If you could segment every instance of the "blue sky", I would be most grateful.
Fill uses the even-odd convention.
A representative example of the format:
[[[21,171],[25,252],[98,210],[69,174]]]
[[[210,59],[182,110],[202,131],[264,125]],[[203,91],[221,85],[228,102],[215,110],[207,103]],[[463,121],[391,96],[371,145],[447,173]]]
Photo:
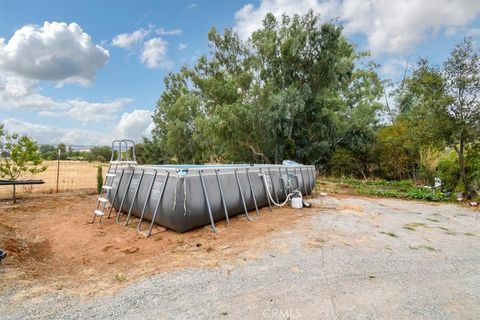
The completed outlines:
[[[175,72],[182,64],[192,64],[197,56],[208,52],[207,33],[212,26],[221,29],[231,26],[245,39],[259,27],[265,14],[271,12],[278,16],[285,12],[304,14],[309,8],[320,14],[326,19],[337,18],[345,27],[345,35],[361,49],[372,51],[372,60],[383,65],[379,70],[382,77],[399,80],[407,62],[413,63],[421,56],[438,63],[444,60],[453,46],[465,36],[470,34],[477,43],[480,36],[480,1],[464,0],[443,0],[433,1],[411,0],[396,1],[376,0],[334,0],[190,1],[0,1],[0,120],[10,130],[28,134],[42,143],[93,144],[107,144],[113,137],[126,137],[138,140],[152,129],[151,115],[163,88],[163,77],[169,72]]]

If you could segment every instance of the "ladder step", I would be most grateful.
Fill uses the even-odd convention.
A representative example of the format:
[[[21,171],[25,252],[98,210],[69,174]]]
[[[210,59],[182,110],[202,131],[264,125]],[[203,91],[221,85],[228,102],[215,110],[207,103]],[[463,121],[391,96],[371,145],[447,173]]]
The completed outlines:
[[[99,199],[98,197],[98,201],[100,202],[107,203],[108,201],[108,199],[100,197]]]
[[[106,190],[111,190],[112,188],[112,186],[103,185],[102,188]]]
[[[96,216],[103,216],[104,214],[105,213],[101,210],[95,210],[94,212]]]
[[[110,161],[111,164],[137,164],[137,162],[135,161]]]
[[[109,177],[114,177],[117,175],[112,173],[107,173],[106,176]]]

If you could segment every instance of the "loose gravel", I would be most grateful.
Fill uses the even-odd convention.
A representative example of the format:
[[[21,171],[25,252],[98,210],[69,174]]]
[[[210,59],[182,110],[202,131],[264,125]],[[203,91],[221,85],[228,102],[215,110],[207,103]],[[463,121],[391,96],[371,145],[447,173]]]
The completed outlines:
[[[480,227],[479,213],[456,205],[435,204],[387,199],[322,197],[314,200],[315,209],[304,210],[301,222],[287,231],[273,233],[268,249],[258,259],[235,265],[219,262],[220,267],[212,269],[192,269],[160,274],[141,281],[113,294],[82,299],[65,295],[61,292],[38,297],[14,304],[15,287],[0,296],[0,319],[273,319],[477,319],[480,314]]]

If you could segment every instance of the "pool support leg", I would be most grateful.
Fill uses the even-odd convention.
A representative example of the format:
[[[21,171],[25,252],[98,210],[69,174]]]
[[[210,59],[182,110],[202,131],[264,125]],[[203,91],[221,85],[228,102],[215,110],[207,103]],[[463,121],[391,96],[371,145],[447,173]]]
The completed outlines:
[[[158,170],[154,169],[154,174],[149,188],[149,192],[145,201],[140,217],[140,219],[137,226],[137,232],[140,232],[141,228],[141,225],[143,220],[147,205],[149,202],[151,194],[154,184],[155,180],[157,176],[157,171]]]
[[[139,188],[140,190],[141,182],[142,182],[145,171],[142,168],[142,172],[137,186],[135,192],[134,197],[130,206],[128,214],[124,225],[127,226],[130,218],[131,216],[131,212],[133,208],[134,204],[138,194]]]
[[[202,174],[203,170],[200,170],[199,173],[200,178],[203,191],[206,202],[210,220],[212,228],[212,231],[216,233],[216,230],[214,221],[213,217],[209,200],[206,188]]]
[[[154,226],[155,221],[161,201],[162,200],[166,184],[167,184],[170,173],[169,171],[166,171],[166,177],[161,189],[160,193],[159,198],[156,205],[153,217],[152,218],[147,236],[148,237],[150,236],[153,229],[153,224]]]
[[[217,169],[216,168],[215,172],[218,185],[221,197],[223,207],[228,228],[230,226],[229,217],[227,208],[224,196],[222,185],[218,174],[219,170]]]
[[[131,184],[131,182],[133,178],[134,174],[134,170],[132,170],[132,172],[123,195],[122,200],[117,213],[116,218],[116,223],[119,223],[119,220],[122,213],[123,207],[124,202]]]
[[[250,169],[246,168],[246,174],[250,190],[253,198],[256,211],[257,216],[259,216],[259,212],[257,203],[254,191],[253,190],[250,178],[248,173]]]
[[[238,175],[238,169],[234,169],[236,179],[240,194],[243,205],[245,212],[246,217],[249,222],[251,220],[249,216],[245,201],[245,200],[242,189],[240,183]]]

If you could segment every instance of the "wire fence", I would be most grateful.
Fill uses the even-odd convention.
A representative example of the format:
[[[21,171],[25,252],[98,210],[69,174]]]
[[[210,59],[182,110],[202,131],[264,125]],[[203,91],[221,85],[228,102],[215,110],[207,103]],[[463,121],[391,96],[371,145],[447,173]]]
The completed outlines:
[[[20,185],[16,186],[16,192],[19,194],[60,192],[72,190],[87,189],[96,190],[97,186],[97,174],[98,166],[102,167],[103,178],[105,178],[108,168],[108,163],[63,160],[61,161],[45,161],[41,164],[46,166],[46,170],[38,174],[26,174],[20,177],[19,180],[38,179],[45,181],[45,184],[33,185]],[[12,194],[12,186],[0,186],[0,195]]]

